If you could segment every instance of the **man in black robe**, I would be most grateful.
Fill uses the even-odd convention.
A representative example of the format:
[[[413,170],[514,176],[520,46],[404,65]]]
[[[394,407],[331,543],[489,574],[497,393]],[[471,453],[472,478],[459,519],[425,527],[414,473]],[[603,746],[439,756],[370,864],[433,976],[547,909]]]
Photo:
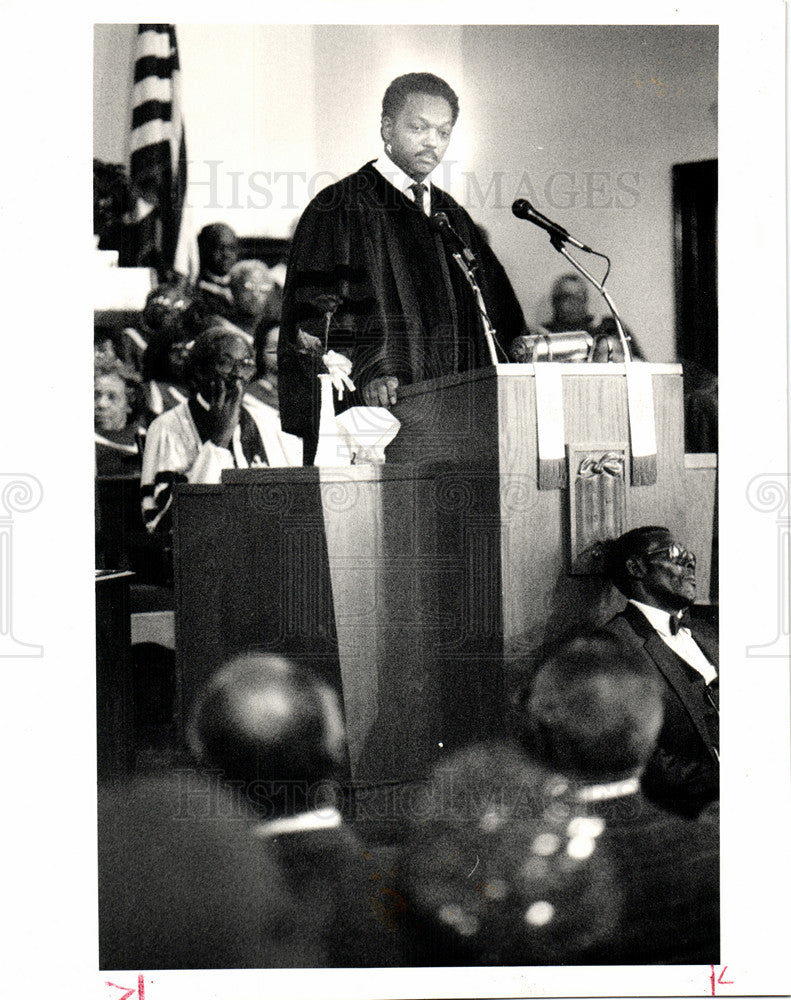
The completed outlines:
[[[319,193],[307,207],[296,229],[289,264],[282,310],[279,367],[282,428],[305,439],[305,463],[310,463],[315,453],[318,422],[318,372],[322,370],[321,355],[331,348],[351,358],[356,390],[343,404],[392,406],[397,402],[399,386],[486,365],[491,362],[477,305],[470,286],[430,217],[442,213],[479,262],[476,277],[500,345],[507,351],[513,338],[526,332],[522,312],[506,273],[467,212],[449,195],[431,183],[430,176],[445,154],[458,114],[458,97],[444,81],[429,73],[411,73],[393,80],[384,95],[381,121],[384,155]]]

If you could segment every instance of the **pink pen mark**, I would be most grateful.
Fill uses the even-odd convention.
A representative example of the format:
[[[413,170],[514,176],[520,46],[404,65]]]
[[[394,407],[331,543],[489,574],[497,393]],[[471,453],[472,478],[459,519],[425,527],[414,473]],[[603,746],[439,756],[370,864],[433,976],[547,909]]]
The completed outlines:
[[[733,985],[734,981],[726,980],[723,978],[728,969],[727,965],[722,967],[722,970],[717,978],[715,968],[715,966],[710,964],[711,973],[709,978],[711,986],[711,996],[716,996],[716,985]]]
[[[104,984],[118,990],[124,991],[122,996],[114,998],[114,1000],[129,1000],[133,995],[137,995],[138,1000],[145,1000],[145,992],[144,979],[143,975],[138,975],[138,982],[136,988],[132,987],[121,986],[107,981]]]

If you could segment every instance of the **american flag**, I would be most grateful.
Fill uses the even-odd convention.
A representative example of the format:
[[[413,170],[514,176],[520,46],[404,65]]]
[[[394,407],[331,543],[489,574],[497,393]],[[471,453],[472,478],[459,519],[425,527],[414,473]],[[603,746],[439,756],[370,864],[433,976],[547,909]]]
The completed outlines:
[[[194,240],[188,224],[185,200],[187,181],[187,153],[181,102],[181,76],[175,26],[168,24],[139,24],[138,29],[132,101],[130,175],[137,199],[135,214],[135,256],[138,266],[156,266],[161,281],[175,272],[192,277],[195,267]]]

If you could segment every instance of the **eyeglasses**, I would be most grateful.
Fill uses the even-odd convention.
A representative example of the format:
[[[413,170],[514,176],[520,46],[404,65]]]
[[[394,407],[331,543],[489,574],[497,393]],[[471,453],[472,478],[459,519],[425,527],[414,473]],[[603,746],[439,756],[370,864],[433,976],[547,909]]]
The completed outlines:
[[[675,564],[684,565],[695,567],[696,563],[696,556],[691,552],[676,542],[666,547],[654,550],[645,554],[646,559],[651,560],[657,557],[663,557]]]
[[[255,361],[251,358],[238,359],[222,358],[217,359],[213,366],[215,371],[219,374],[225,377],[232,375],[245,379],[250,379],[254,374],[256,367]]]
[[[152,306],[156,305],[174,309],[178,311],[184,311],[188,305],[184,299],[180,298],[174,300],[166,296],[158,295],[148,300],[148,305]]]

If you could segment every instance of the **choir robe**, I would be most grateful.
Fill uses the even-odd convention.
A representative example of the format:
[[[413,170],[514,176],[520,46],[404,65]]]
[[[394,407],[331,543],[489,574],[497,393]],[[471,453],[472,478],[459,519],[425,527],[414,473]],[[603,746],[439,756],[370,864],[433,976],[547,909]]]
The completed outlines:
[[[308,205],[295,232],[285,286],[279,347],[279,392],[283,430],[305,437],[305,460],[311,461],[318,427],[319,397],[317,374],[323,369],[320,355],[330,348],[351,358],[356,392],[344,397],[342,407],[362,404],[362,386],[376,378],[392,374],[403,385],[488,365],[490,359],[476,302],[466,278],[425,214],[370,164],[320,192]],[[452,226],[478,259],[477,280],[498,339],[505,351],[514,337],[526,332],[522,311],[504,270],[467,212],[443,190],[431,185],[431,212],[445,212]],[[299,331],[320,339],[309,351]]]

